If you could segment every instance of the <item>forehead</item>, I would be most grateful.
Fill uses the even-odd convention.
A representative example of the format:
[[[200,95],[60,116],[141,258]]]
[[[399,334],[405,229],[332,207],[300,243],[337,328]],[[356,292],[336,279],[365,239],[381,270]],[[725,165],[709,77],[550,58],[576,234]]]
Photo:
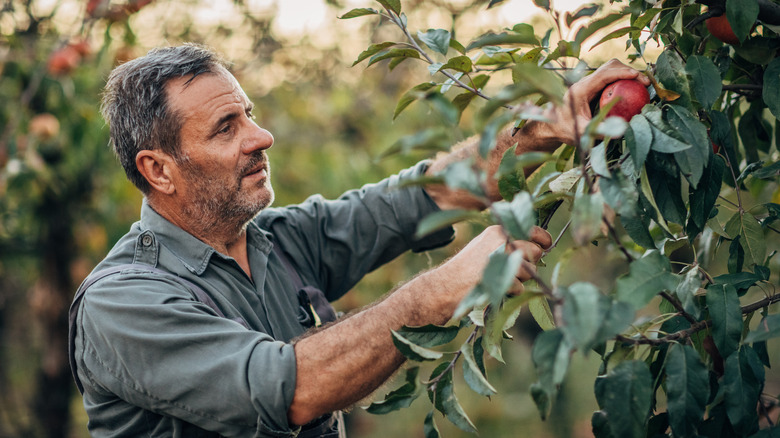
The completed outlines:
[[[249,101],[236,79],[225,69],[221,67],[214,72],[198,75],[193,79],[187,76],[170,80],[166,85],[167,99],[171,109],[175,112],[185,117],[215,115],[221,109],[234,105],[246,106]]]

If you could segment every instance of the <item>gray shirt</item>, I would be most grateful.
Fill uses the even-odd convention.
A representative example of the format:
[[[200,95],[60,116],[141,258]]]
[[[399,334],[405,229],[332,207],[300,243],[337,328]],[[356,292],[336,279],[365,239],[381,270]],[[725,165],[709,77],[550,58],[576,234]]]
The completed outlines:
[[[77,316],[75,355],[79,378],[85,387],[84,400],[92,436],[162,436],[185,437],[209,436],[214,432],[224,436],[251,437],[288,437],[298,432],[286,420],[295,389],[295,355],[291,340],[306,330],[297,320],[298,307],[297,290],[271,246],[280,245],[305,284],[320,288],[331,302],[344,294],[367,273],[409,249],[420,251],[447,244],[453,237],[451,227],[422,239],[413,238],[419,220],[438,208],[421,188],[397,188],[400,182],[423,174],[425,162],[378,183],[345,193],[340,199],[327,201],[316,195],[296,206],[264,209],[247,227],[247,246],[251,278],[231,259],[161,217],[144,201],[140,218],[95,270],[132,262],[155,266],[173,274],[164,275],[131,268],[97,281],[85,295]],[[190,280],[208,293],[227,318],[220,318],[172,275]],[[243,318],[249,329],[229,318]]]

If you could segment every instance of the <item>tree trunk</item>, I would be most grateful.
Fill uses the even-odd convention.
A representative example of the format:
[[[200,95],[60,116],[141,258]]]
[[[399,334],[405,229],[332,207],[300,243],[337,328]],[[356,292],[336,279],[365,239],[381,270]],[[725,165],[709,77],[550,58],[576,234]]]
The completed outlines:
[[[35,316],[42,329],[43,337],[42,365],[38,379],[38,386],[34,401],[34,411],[46,437],[51,438],[67,438],[70,417],[69,408],[73,385],[67,354],[68,336],[68,308],[74,292],[70,267],[76,252],[73,236],[73,226],[72,217],[68,212],[69,208],[67,199],[56,199],[56,195],[45,199],[40,217],[44,223],[40,241],[43,252],[41,275],[30,296],[30,305]]]

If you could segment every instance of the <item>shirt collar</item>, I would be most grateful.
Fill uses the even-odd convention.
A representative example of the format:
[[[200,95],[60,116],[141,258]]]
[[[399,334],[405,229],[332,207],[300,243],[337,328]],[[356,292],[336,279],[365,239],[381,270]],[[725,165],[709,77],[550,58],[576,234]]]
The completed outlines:
[[[142,230],[150,230],[154,232],[159,242],[179,258],[186,268],[197,275],[201,275],[207,268],[213,254],[223,257],[227,257],[217,252],[214,248],[167,220],[153,209],[145,197],[142,204],[140,224]],[[247,227],[247,244],[253,246],[267,254],[271,248],[271,234],[259,227],[253,220]]]

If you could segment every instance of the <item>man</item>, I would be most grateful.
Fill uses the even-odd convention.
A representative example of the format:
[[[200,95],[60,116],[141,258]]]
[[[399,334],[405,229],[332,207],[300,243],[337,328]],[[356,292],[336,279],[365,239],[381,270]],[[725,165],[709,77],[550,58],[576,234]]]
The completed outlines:
[[[272,135],[253,121],[252,104],[218,55],[198,45],[162,48],[116,68],[108,79],[102,111],[110,127],[112,143],[129,178],[145,195],[140,219],[92,273],[97,279],[74,307],[72,331],[73,362],[93,436],[240,436],[255,437],[338,436],[339,422],[330,413],[346,408],[370,394],[396,371],[404,360],[393,345],[389,331],[405,325],[446,324],[461,299],[478,283],[489,254],[508,242],[498,227],[489,227],[451,259],[403,285],[378,303],[321,329],[304,333],[309,323],[305,316],[320,296],[332,302],[349,290],[363,275],[407,250],[421,251],[448,243],[453,235],[450,228],[420,240],[412,237],[420,219],[441,208],[482,207],[473,198],[442,186],[397,189],[404,180],[443,169],[449,162],[471,155],[477,145],[472,140],[452,154],[413,167],[383,181],[348,193],[330,202],[315,196],[300,205],[284,208],[268,208],[274,198],[266,152],[274,143]],[[573,118],[568,109],[575,106],[582,127],[590,116],[587,103],[610,82],[638,76],[636,71],[617,63],[611,63],[572,87],[567,96],[567,108],[553,111],[554,124],[529,123],[514,139],[508,131],[501,136],[496,156],[516,141],[520,150],[549,150],[573,138]],[[532,266],[551,243],[550,235],[537,227],[528,241],[511,242]],[[518,292],[530,274],[526,269],[518,273]],[[119,265],[119,272],[99,277],[98,273]],[[497,157],[483,164],[495,171]]]

